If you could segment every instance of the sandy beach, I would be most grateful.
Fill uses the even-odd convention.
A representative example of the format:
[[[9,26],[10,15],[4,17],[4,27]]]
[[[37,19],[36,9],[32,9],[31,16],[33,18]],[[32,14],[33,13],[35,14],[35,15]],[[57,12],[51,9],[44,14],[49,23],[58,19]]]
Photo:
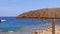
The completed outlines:
[[[34,32],[32,32],[32,34],[36,34],[34,33],[37,32],[37,34],[52,34],[52,27],[51,26],[49,27],[44,30],[37,30]],[[60,34],[60,26],[55,26],[55,34]]]

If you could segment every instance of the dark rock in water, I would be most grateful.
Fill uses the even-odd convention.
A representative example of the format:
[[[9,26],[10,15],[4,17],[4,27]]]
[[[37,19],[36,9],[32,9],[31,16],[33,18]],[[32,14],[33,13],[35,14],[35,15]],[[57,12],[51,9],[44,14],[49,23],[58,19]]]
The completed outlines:
[[[1,19],[0,21],[1,23]]]
[[[0,20],[0,22],[5,22],[7,20]]]

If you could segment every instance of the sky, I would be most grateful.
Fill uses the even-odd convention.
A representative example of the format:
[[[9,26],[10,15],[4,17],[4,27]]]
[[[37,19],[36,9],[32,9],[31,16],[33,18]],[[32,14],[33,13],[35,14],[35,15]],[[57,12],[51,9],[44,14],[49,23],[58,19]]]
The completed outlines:
[[[23,13],[26,12],[33,10],[36,10],[44,8],[60,8],[60,0],[0,0],[0,16],[14,16],[14,17],[18,16],[18,15]]]

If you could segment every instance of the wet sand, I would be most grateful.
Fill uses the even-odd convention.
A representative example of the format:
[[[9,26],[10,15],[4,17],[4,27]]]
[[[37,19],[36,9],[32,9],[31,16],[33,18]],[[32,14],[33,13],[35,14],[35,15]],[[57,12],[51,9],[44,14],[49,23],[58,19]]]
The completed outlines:
[[[0,30],[0,34],[33,34],[31,33],[39,30],[40,33],[41,31],[41,34],[46,34],[50,33],[48,34],[52,34],[51,30],[52,32],[52,28],[50,27],[49,27],[44,30],[40,30],[41,26],[42,25],[30,25],[32,26],[27,26],[21,29],[14,32],[1,32]],[[55,29],[56,31],[55,30],[56,34],[60,34],[60,26],[56,26],[55,28],[57,29]],[[45,27],[44,26],[44,28],[45,28]],[[42,33],[42,31],[43,31],[43,32]],[[47,33],[47,32],[48,32],[48,33]]]
[[[39,29],[40,29],[41,25],[30,25],[32,26],[28,26],[24,27],[21,29],[14,32],[0,32],[0,34],[33,34],[31,33]]]

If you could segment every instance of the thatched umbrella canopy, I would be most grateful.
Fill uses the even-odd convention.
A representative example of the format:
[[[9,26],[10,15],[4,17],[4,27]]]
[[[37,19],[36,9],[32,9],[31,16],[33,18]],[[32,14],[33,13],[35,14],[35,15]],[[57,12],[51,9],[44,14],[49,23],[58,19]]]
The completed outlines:
[[[55,34],[55,20],[53,19],[60,19],[60,8],[46,8],[44,9],[36,10],[28,12],[22,14],[17,16],[17,18],[27,18],[40,19],[52,19],[52,34]]]

